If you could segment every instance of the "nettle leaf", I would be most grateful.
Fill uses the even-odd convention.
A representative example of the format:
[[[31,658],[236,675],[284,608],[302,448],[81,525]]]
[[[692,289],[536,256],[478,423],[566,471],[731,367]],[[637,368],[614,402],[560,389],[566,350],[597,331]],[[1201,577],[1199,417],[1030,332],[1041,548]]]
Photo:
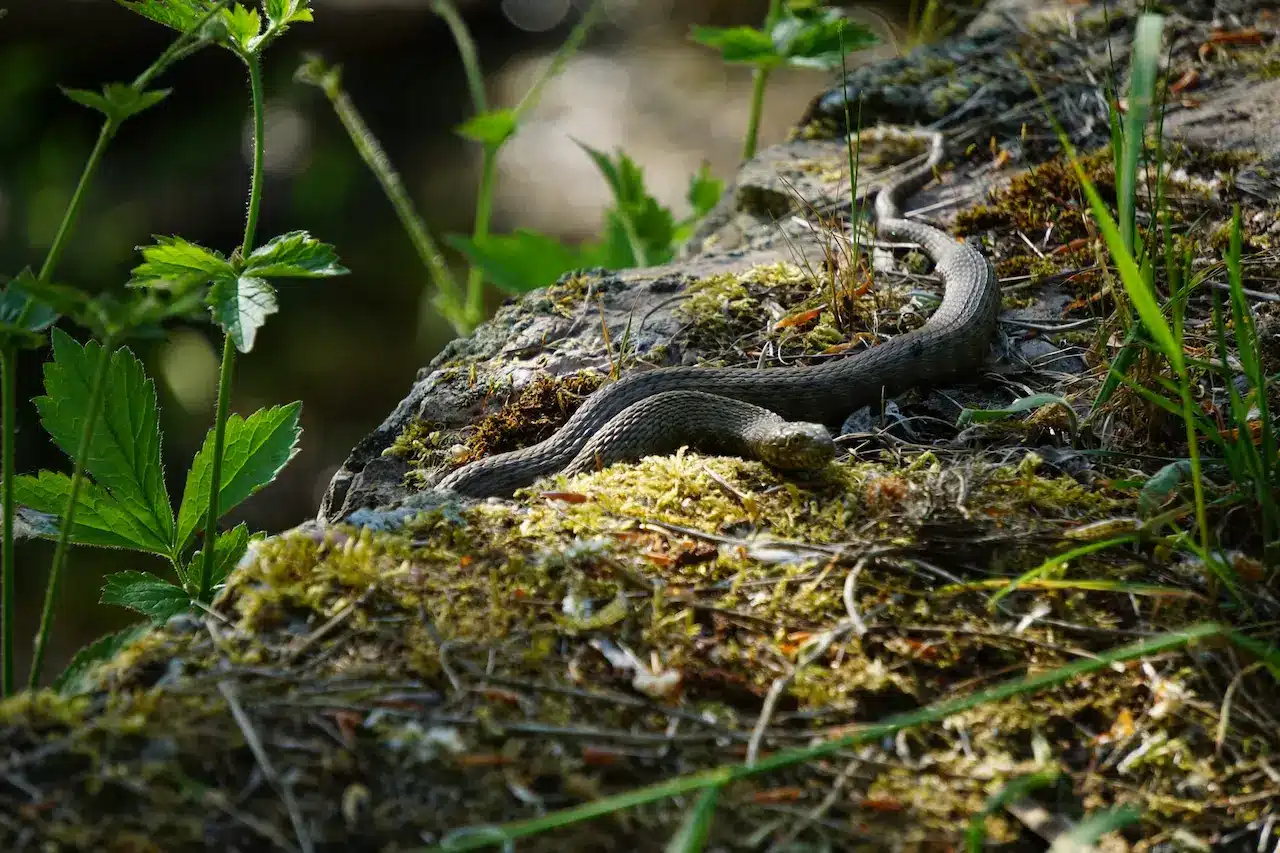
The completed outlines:
[[[102,409],[87,459],[79,460],[95,481],[109,493],[112,500],[147,532],[139,537],[153,551],[159,545],[163,554],[173,541],[174,519],[164,480],[158,410],[154,381],[146,377],[142,364],[126,346],[108,355],[96,340],[82,346],[61,330],[53,330],[53,359],[44,366],[46,395],[33,399],[44,427],[64,453],[74,457],[79,445],[84,421],[88,414],[93,376],[101,357],[110,357]]]
[[[267,0],[265,8],[268,19],[274,25],[279,27],[298,22],[309,22],[313,20],[312,13],[310,9],[310,0]]]
[[[35,348],[43,345],[45,331],[57,320],[59,312],[47,301],[38,295],[38,281],[29,269],[24,269],[0,290],[0,341],[11,340],[24,347]]]
[[[148,616],[154,624],[160,624],[192,607],[190,596],[180,587],[148,572],[126,571],[109,575],[102,591],[100,603],[126,607]]]
[[[673,247],[682,244],[692,236],[698,224],[718,203],[723,193],[724,182],[714,177],[710,170],[710,164],[704,161],[697,173],[691,177],[688,191],[686,197],[692,208],[691,214],[676,225],[672,240]]]
[[[251,51],[255,41],[261,30],[261,19],[256,9],[246,7],[240,4],[236,4],[232,8],[224,9],[220,14],[220,18],[232,42],[245,52]]]
[[[245,263],[243,273],[262,278],[284,277],[313,278],[331,277],[348,274],[349,270],[339,264],[333,245],[318,241],[305,231],[292,231],[277,237],[252,252]]]
[[[27,299],[34,299],[23,325],[25,331],[36,333],[46,330],[61,314],[76,318],[89,301],[89,297],[78,288],[39,281],[28,267],[9,282],[4,290],[13,292],[13,299],[0,300],[0,323],[15,325]]]
[[[791,11],[784,7],[783,13],[770,30],[770,36],[778,54],[783,57],[788,65],[832,70],[840,66],[842,51],[846,52],[861,49],[876,43],[878,39],[870,29],[844,17],[842,10],[829,8],[798,12]]]
[[[65,696],[76,695],[87,691],[92,685],[91,677],[98,666],[114,657],[122,650],[146,634],[151,628],[150,623],[140,623],[103,636],[83,647],[76,653],[66,668],[52,683],[52,688]]]
[[[606,215],[606,246],[610,247],[608,267],[615,268],[637,266],[643,267],[666,262],[674,255],[675,223],[671,212],[650,195],[644,185],[643,170],[624,152],[619,151],[615,160],[602,152],[578,142],[604,176],[614,196],[615,205]]]
[[[121,83],[105,84],[101,94],[86,90],[60,87],[62,93],[75,102],[100,112],[111,122],[118,124],[158,103],[170,94],[171,89],[139,91],[130,85]]]
[[[241,353],[247,353],[252,349],[258,329],[264,324],[267,317],[278,310],[275,289],[264,279],[248,275],[243,275],[232,279],[220,279],[214,282],[207,297],[211,312],[216,323],[230,336]]]
[[[235,277],[236,271],[228,260],[219,252],[199,246],[180,237],[163,237],[156,235],[156,244],[138,248],[145,261],[132,270],[131,287],[154,287],[180,290],[190,286],[206,284],[221,279]]]
[[[200,20],[215,5],[213,0],[116,0],[120,5],[155,22],[178,30],[185,31],[196,25]]]
[[[728,28],[695,26],[690,30],[690,38],[697,43],[720,51],[723,60],[727,62],[742,62],[771,65],[780,64],[781,58],[776,52],[773,41],[763,31],[745,26]]]
[[[495,146],[500,145],[515,134],[518,125],[516,114],[512,109],[496,109],[475,115],[455,128],[455,132],[468,139],[484,144]]]
[[[725,184],[723,180],[717,178],[712,174],[709,162],[704,160],[699,170],[691,179],[686,197],[693,209],[693,218],[702,218],[714,208],[722,196]]]
[[[273,480],[297,451],[301,402],[296,403],[260,410],[246,419],[234,414],[227,419],[219,507],[222,516]],[[184,549],[205,517],[211,490],[214,434],[211,429],[188,474],[178,520],[178,550]]]
[[[487,279],[501,289],[510,293],[522,293],[552,284],[565,273],[591,265],[581,252],[541,233],[519,228],[514,234],[491,235],[478,242],[460,235],[450,235],[445,238],[449,244],[467,257],[472,264],[482,269]]]
[[[171,549],[171,543],[158,537],[125,509],[106,491],[91,481],[84,481],[80,487],[71,541],[81,545],[138,550],[168,556]],[[27,510],[23,514],[24,525],[31,535],[46,539],[56,539],[60,534],[62,516],[70,490],[71,478],[63,473],[43,471],[36,475],[21,475],[15,478],[15,501]],[[32,517],[33,511],[43,517]]]
[[[215,543],[214,566],[211,583],[211,588],[216,591],[244,555],[252,538],[246,524],[242,523],[230,530],[219,534]],[[186,566],[180,570],[181,577],[188,590],[193,594],[198,590],[200,574],[203,561],[203,552],[196,552]]]

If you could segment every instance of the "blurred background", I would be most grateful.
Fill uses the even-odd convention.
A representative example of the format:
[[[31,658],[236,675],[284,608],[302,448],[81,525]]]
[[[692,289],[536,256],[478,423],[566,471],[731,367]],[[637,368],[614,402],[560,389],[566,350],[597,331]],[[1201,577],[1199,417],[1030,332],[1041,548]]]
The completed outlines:
[[[301,228],[334,245],[351,275],[321,282],[285,281],[280,288],[280,311],[262,328],[254,351],[238,360],[233,410],[245,414],[268,405],[304,400],[302,451],[274,484],[244,505],[232,518],[274,533],[312,517],[330,477],[355,442],[377,425],[409,389],[415,374],[452,336],[449,326],[431,312],[427,278],[387,201],[353,148],[321,92],[291,79],[305,51],[344,66],[344,85],[394,163],[435,236],[471,231],[479,150],[451,130],[470,115],[466,84],[449,31],[424,0],[314,0],[315,23],[296,26],[266,54],[266,184],[258,239]],[[595,237],[609,199],[607,187],[574,138],[604,152],[622,148],[644,168],[649,190],[682,218],[689,176],[706,160],[718,178],[733,178],[748,114],[751,69],[727,64],[687,38],[690,25],[760,25],[769,0],[609,0],[603,22],[545,92],[540,104],[501,156],[493,231],[528,227],[572,241]],[[152,234],[177,235],[227,253],[240,242],[248,183],[248,93],[242,66],[227,52],[208,48],[171,69],[158,83],[174,90],[167,100],[129,121],[107,150],[56,278],[91,291],[121,287]],[[105,82],[133,80],[175,35],[108,0],[0,0],[0,182],[0,271],[12,275],[25,266],[39,268],[99,128],[99,116],[61,96],[58,85],[97,90]],[[514,105],[581,14],[580,0],[458,0],[487,73],[491,107]],[[173,328],[167,340],[132,345],[158,386],[170,494],[180,496],[187,466],[213,420],[219,342],[209,325]],[[103,574],[132,568],[169,576],[167,564],[123,552],[78,549],[63,582],[46,674],[55,675],[80,645],[134,620],[129,612],[96,604]],[[819,71],[785,70],[772,76],[763,113],[761,147],[780,141],[830,77]],[[46,440],[29,400],[41,393],[41,353],[27,353],[20,364],[18,468],[70,470],[66,459]],[[23,678],[53,548],[42,543],[18,543],[18,662]],[[883,45],[851,57],[851,63],[891,55],[908,12],[908,0],[849,3],[850,13],[881,33]]]

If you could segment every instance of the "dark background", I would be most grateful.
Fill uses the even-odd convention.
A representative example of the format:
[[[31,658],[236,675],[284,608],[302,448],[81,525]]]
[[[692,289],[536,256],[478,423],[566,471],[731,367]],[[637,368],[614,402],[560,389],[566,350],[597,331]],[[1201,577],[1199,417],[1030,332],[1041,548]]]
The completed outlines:
[[[470,114],[466,84],[449,31],[422,0],[316,2],[314,24],[298,25],[266,53],[268,171],[257,242],[299,227],[334,245],[352,275],[327,281],[282,283],[279,310],[260,332],[255,350],[238,360],[232,410],[246,414],[266,405],[304,400],[302,450],[278,481],[237,510],[232,518],[275,533],[312,516],[329,478],[356,441],[378,424],[409,388],[415,374],[449,339],[452,330],[430,310],[427,277],[387,202],[319,91],[291,80],[304,51],[344,65],[344,84],[392,159],[434,235],[470,232],[478,167],[477,151],[451,131]],[[572,138],[608,151],[621,146],[645,168],[650,190],[682,217],[687,179],[706,158],[721,179],[733,176],[746,119],[751,75],[686,40],[690,24],[759,25],[768,0],[636,0],[609,3],[610,12],[503,154],[493,228],[500,233],[523,225],[573,240],[594,236],[608,198],[606,186]],[[152,234],[176,235],[228,253],[241,241],[248,184],[248,88],[241,64],[225,50],[207,49],[174,67],[157,84],[174,90],[166,101],[127,122],[110,146],[93,182],[55,279],[92,291],[121,287]],[[96,90],[105,82],[133,80],[176,35],[107,0],[0,0],[0,182],[0,273],[39,267],[99,128],[98,115],[63,98],[57,85]],[[166,341],[133,344],[159,389],[170,494],[180,497],[187,466],[212,421],[220,343],[210,326],[175,327]],[[491,107],[513,105],[578,17],[569,0],[460,1],[488,76]],[[128,568],[169,575],[164,562],[122,552],[79,549],[68,563],[46,673],[55,675],[77,646],[133,620],[128,612],[96,605],[102,574]],[[26,353],[20,365],[18,471],[69,470],[68,462],[45,438],[29,400],[41,392],[41,353]],[[779,141],[827,78],[819,72],[790,71],[774,75],[767,98],[761,143]],[[19,668],[25,670],[52,548],[24,541],[17,546]],[[517,25],[522,6],[561,23],[541,32]],[[883,2],[878,11],[900,25],[907,3]]]

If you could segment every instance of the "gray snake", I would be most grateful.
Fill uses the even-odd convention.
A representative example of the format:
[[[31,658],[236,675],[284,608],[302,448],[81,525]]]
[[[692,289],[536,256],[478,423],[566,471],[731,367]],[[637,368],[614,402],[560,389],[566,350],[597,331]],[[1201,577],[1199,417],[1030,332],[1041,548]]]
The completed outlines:
[[[925,163],[880,186],[875,203],[877,235],[883,240],[918,244],[934,262],[945,289],[940,305],[923,326],[836,361],[785,368],[732,368],[670,367],[634,374],[596,391],[556,433],[538,444],[470,462],[441,479],[436,488],[470,496],[507,495],[540,477],[560,471],[574,472],[615,461],[664,452],[706,434],[727,451],[770,458],[759,442],[791,421],[812,421],[793,425],[799,447],[808,447],[816,424],[838,424],[859,407],[914,386],[935,384],[975,371],[984,359],[997,322],[1001,296],[992,266],[980,252],[933,226],[901,218],[901,201],[930,180],[945,151],[941,133],[910,129],[902,134],[927,140],[930,151]],[[783,467],[805,467],[803,462],[787,466],[784,437]]]

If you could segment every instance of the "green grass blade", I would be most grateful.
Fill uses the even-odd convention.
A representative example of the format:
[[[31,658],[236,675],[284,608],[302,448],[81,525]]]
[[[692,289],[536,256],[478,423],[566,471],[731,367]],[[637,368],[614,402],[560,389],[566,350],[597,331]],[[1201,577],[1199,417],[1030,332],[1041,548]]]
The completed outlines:
[[[1023,584],[1037,579],[1043,575],[1077,558],[1135,540],[1137,534],[1129,534],[1119,537],[1085,544],[1045,560],[1041,564],[1008,583],[988,599],[988,609],[993,611],[1002,599],[1015,591]]]
[[[1130,88],[1124,124],[1124,144],[1122,160],[1118,174],[1118,196],[1121,236],[1126,249],[1132,254],[1136,254],[1136,182],[1139,158],[1143,152],[1145,128],[1151,111],[1154,94],[1156,73],[1159,61],[1164,17],[1154,14],[1144,14],[1138,20],[1133,46]]]

